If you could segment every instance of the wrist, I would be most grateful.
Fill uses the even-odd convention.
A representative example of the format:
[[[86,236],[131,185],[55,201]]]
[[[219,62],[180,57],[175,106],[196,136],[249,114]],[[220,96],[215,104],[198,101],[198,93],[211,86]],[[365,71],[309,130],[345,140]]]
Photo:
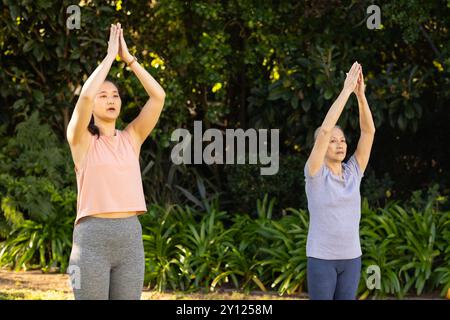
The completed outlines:
[[[342,93],[347,96],[350,96],[352,94],[353,90],[350,89],[345,87],[342,89]]]
[[[363,100],[365,97],[365,93],[364,92],[362,93],[357,93],[356,96],[358,100]]]
[[[137,58],[135,56],[131,56],[131,59],[125,61],[126,65],[126,66],[130,68],[136,61],[137,64]]]
[[[105,58],[104,60],[108,61],[106,62],[112,62],[110,63],[114,62],[114,61],[116,57],[112,54],[108,53]]]
[[[133,61],[133,59],[134,59],[136,58],[132,55],[130,54],[125,56],[124,55],[123,60],[127,65]]]

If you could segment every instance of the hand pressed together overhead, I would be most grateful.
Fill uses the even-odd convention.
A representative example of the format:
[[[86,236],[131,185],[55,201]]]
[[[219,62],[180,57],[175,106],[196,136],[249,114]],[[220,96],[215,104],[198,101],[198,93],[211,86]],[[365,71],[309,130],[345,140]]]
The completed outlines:
[[[108,44],[108,55],[115,57],[119,54],[120,59],[126,63],[129,63],[135,58],[129,53],[128,48],[123,35],[123,30],[120,23],[112,24],[110,30],[110,36]]]

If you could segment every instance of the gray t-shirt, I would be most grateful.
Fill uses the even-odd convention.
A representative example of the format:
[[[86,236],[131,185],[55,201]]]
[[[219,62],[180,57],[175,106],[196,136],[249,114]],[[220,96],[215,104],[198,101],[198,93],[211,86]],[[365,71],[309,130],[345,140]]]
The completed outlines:
[[[362,255],[360,244],[359,231],[359,225],[361,213],[360,183],[363,176],[354,154],[346,163],[342,162],[343,172],[343,178],[335,175],[324,163],[318,172],[313,177],[309,175],[306,164],[304,169],[305,179],[305,187],[310,218],[306,252],[306,256],[328,260],[353,259]]]

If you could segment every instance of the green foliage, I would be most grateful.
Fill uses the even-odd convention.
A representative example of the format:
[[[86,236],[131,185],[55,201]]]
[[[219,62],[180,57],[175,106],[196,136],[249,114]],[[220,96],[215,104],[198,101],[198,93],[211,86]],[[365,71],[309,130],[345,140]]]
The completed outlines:
[[[0,264],[6,266],[17,269],[40,268],[45,271],[50,270],[51,267],[65,270],[70,252],[72,225],[75,217],[76,195],[72,181],[67,185],[66,178],[71,169],[68,149],[58,147],[57,140],[54,134],[46,124],[40,124],[38,112],[34,112],[28,119],[17,126],[16,136],[8,140],[6,144],[2,146],[2,153],[5,157],[0,158],[0,200],[1,204],[0,225],[0,236],[5,239],[0,245]]]
[[[362,63],[367,83],[367,96],[377,129],[373,153],[361,191],[366,198],[361,223],[364,267],[376,263],[382,270],[382,290],[370,292],[361,286],[360,293],[381,296],[388,294],[404,295],[413,290],[418,294],[436,288],[450,288],[448,214],[433,188],[427,197],[415,192],[410,203],[384,202],[439,181],[445,196],[448,192],[448,151],[435,137],[449,136],[448,113],[450,56],[448,1],[396,1],[381,5],[383,29],[369,31],[365,26],[366,8],[373,1],[354,1],[344,4],[338,0],[260,2],[251,0],[223,1],[124,1],[120,7],[115,1],[87,1],[81,8],[81,30],[66,30],[66,8],[73,3],[65,0],[60,2],[32,1],[6,1],[0,19],[0,106],[0,234],[3,251],[0,263],[17,268],[39,267],[46,270],[54,264],[64,270],[71,222],[75,215],[76,190],[73,166],[65,133],[80,87],[106,53],[109,24],[116,21],[122,22],[129,49],[163,86],[167,94],[164,110],[156,128],[141,148],[143,179],[148,203],[157,203],[143,219],[147,270],[146,283],[159,289],[208,290],[231,284],[244,290],[273,288],[282,293],[298,292],[304,288],[304,257],[302,253],[306,228],[305,212],[294,208],[305,208],[303,165],[310,149],[314,130],[319,125],[342,86],[346,71],[355,59]],[[258,166],[174,166],[169,160],[172,130],[180,127],[191,129],[194,120],[203,120],[205,128],[280,128],[280,172],[275,176],[260,176]],[[148,97],[138,80],[120,62],[113,65],[111,74],[118,84],[123,103],[119,127],[136,117]],[[359,134],[356,100],[352,96],[339,122],[346,132],[350,152],[356,145]],[[254,209],[254,202],[265,197]]]
[[[171,132],[178,127],[191,128],[194,120],[202,120],[207,128],[279,128],[281,135],[280,154],[288,155],[308,152],[314,130],[322,121],[333,100],[341,89],[346,72],[354,59],[363,64],[367,83],[367,94],[377,129],[374,151],[398,150],[395,137],[403,133],[403,154],[413,155],[405,160],[397,153],[370,158],[372,164],[386,169],[401,191],[406,184],[410,190],[422,188],[422,180],[448,181],[447,170],[448,157],[437,144],[430,144],[427,151],[417,147],[416,138],[411,135],[422,128],[420,135],[427,142],[438,136],[448,136],[445,105],[450,95],[449,86],[448,4],[444,1],[398,1],[381,5],[383,29],[369,31],[366,26],[366,10],[371,1],[354,1],[345,5],[340,1],[282,1],[261,3],[253,0],[225,1],[196,1],[166,0],[149,3],[135,0],[130,0],[118,5],[113,1],[90,1],[80,6],[82,18],[80,30],[66,30],[66,8],[73,3],[65,0],[57,3],[34,1],[6,2],[0,21],[0,80],[3,85],[0,96],[0,104],[5,108],[0,115],[7,134],[12,135],[14,128],[36,109],[58,135],[61,143],[66,144],[63,137],[77,98],[76,92],[106,53],[108,26],[117,20],[122,23],[130,50],[162,85],[167,93],[166,103],[160,121],[142,150],[157,150],[155,157],[168,154]],[[136,116],[148,98],[137,78],[129,73],[121,62],[113,65],[111,74],[118,84],[123,101],[122,114],[118,124],[128,123]],[[356,100],[352,97],[340,120],[351,144],[355,147],[359,133]],[[143,151],[143,163],[148,164],[158,159]],[[423,171],[420,181],[413,181],[419,165],[428,169]],[[403,168],[384,164],[406,162]],[[221,192],[227,187],[214,182]],[[157,196],[167,197],[168,188]],[[434,176],[434,170],[442,170],[440,175]],[[218,170],[214,179],[224,172]],[[399,171],[400,177],[393,177]]]
[[[299,293],[306,290],[306,241],[308,230],[309,218],[306,211],[291,208],[285,209],[279,218],[272,217],[275,201],[265,196],[257,205],[257,215],[253,218],[247,214],[232,214],[219,211],[215,202],[210,203],[208,211],[195,210],[188,206],[156,207],[143,223],[147,232],[144,238],[147,268],[146,280],[149,286],[161,290],[169,289],[189,291],[214,290],[231,285],[245,292],[253,290],[276,290],[280,295]],[[362,270],[358,295],[362,300],[368,297],[381,298],[394,295],[401,299],[408,294],[421,294],[439,289],[443,296],[449,286],[448,251],[450,211],[443,211],[436,205],[443,200],[438,197],[428,199],[422,196],[423,206],[414,208],[407,204],[403,206],[396,202],[388,202],[385,207],[374,209],[369,207],[367,199],[363,201],[360,231],[362,250]],[[381,274],[381,288],[370,289],[366,286],[368,266],[379,266]],[[414,194],[412,201],[418,201],[418,194]],[[433,188],[428,192],[433,195]]]
[[[235,288],[248,292],[252,289],[256,288],[263,291],[267,290],[261,279],[263,269],[258,256],[258,248],[265,243],[265,239],[261,238],[258,233],[258,225],[247,215],[235,215],[232,219],[232,226],[228,229],[232,232],[230,236],[231,240],[226,244],[228,247],[225,258],[225,264],[221,273],[216,276],[212,282],[211,286],[211,290],[215,290],[219,286],[226,286],[230,281]]]
[[[145,259],[146,263],[146,267],[145,282],[154,287],[160,291],[164,291],[169,284],[171,289],[179,287],[183,290],[187,290],[176,271],[176,265],[177,261],[175,257],[177,253],[176,242],[178,222],[171,217],[172,213],[179,207],[173,207],[165,208],[153,205],[144,219],[151,221],[158,219],[158,224],[142,222],[143,226],[143,238],[146,255]]]
[[[377,177],[374,170],[368,167],[364,173],[364,178],[361,183],[361,195],[368,200],[369,205],[373,206],[380,207],[385,205],[385,201],[390,201],[393,197],[393,187],[394,183],[388,173],[384,173],[383,177]]]
[[[394,294],[401,298],[412,290],[418,295],[425,291],[430,291],[443,285],[442,294],[444,294],[444,289],[449,286],[445,261],[448,259],[448,221],[450,221],[450,211],[440,211],[436,205],[441,201],[438,196],[424,201],[424,206],[414,208],[408,205],[403,207],[394,202],[390,202],[386,207],[375,210],[369,208],[366,200],[363,204],[360,235],[363,249],[363,271],[370,265],[379,265],[381,272],[381,290],[374,290],[375,296],[380,297],[390,294]],[[412,196],[412,202],[417,204],[418,192]],[[365,280],[360,282],[360,290],[365,291]],[[431,188],[430,193],[432,194],[436,188]]]
[[[0,243],[0,265],[17,270],[40,269],[45,272],[54,271],[65,272],[68,265],[72,241],[72,233],[73,219],[70,217],[63,217],[63,218],[42,223],[31,220],[26,220],[17,227],[13,229],[4,242]]]
[[[275,206],[276,212],[281,212],[282,209],[288,207],[306,207],[306,197],[304,191],[304,167],[306,160],[303,156],[280,156],[278,173],[274,175],[261,175],[260,172],[261,165],[252,165],[248,164],[240,165],[227,165],[225,169],[227,180],[227,192],[233,200],[229,207],[236,211],[251,212],[254,210],[254,199],[262,199],[266,193],[270,198],[274,197],[279,201]],[[291,192],[295,190],[298,192]]]
[[[260,165],[252,165],[248,164],[240,165],[226,165],[225,170],[227,181],[226,193],[234,200],[226,207],[236,211],[249,212],[254,211],[254,199],[259,199],[263,198],[265,194],[278,200],[275,206],[275,211],[277,215],[285,208],[291,207],[296,208],[307,208],[307,203],[305,189],[304,167],[307,159],[301,154],[298,155],[280,156],[279,163],[279,170],[277,174],[265,176],[260,174]],[[390,176],[386,173],[381,177],[377,177],[373,169],[367,168],[364,174],[365,176],[361,183],[361,196],[367,198],[371,206],[384,206],[385,202],[393,198],[393,182]]]
[[[221,264],[226,262],[224,254],[227,250],[226,243],[232,242],[229,234],[232,230],[225,230],[223,223],[225,213],[217,210],[217,200],[209,204],[209,209],[204,216],[187,206],[183,208],[179,206],[173,206],[166,208],[155,206],[149,211],[152,216],[151,221],[158,221],[157,225],[143,223],[145,232],[143,237],[146,250],[146,263],[148,272],[145,279],[150,285],[154,284],[158,290],[164,290],[169,285],[171,289],[189,290],[203,288],[208,291],[215,274],[221,269]]]
[[[265,254],[261,259],[261,266],[268,266],[269,271],[268,279],[274,279],[271,284],[271,288],[277,288],[278,294],[291,294],[303,291],[305,287],[307,258],[306,255],[306,242],[308,226],[308,217],[306,211],[289,208],[287,211],[292,213],[292,215],[287,215],[279,221],[272,221],[266,226],[260,226],[259,233],[267,239],[268,246],[261,248],[261,252]]]

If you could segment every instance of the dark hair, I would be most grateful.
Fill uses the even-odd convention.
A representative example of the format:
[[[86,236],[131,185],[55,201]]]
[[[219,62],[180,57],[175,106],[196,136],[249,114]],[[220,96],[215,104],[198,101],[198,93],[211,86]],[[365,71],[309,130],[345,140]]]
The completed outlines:
[[[118,88],[117,84],[110,78],[108,77],[103,81],[105,82],[109,82],[112,83],[118,90]]]
[[[97,139],[99,139],[100,135],[100,133],[99,128],[95,125],[94,116],[92,113],[91,118],[88,126],[88,130],[92,135],[96,135],[98,136]],[[104,82],[109,82],[111,83],[118,88],[116,84],[111,79],[107,78]]]
[[[91,117],[90,122],[88,126],[88,130],[92,135],[96,135],[98,136],[97,139],[99,139],[100,134],[99,129],[95,124],[94,120],[94,116],[92,113]]]

